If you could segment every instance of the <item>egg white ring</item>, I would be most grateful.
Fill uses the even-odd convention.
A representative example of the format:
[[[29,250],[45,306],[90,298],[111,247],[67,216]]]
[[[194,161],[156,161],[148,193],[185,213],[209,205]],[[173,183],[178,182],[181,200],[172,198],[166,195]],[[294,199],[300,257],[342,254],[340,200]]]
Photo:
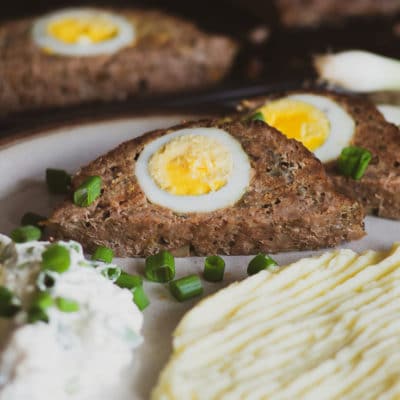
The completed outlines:
[[[230,206],[237,202],[243,195],[248,187],[250,182],[251,168],[250,162],[240,143],[227,132],[223,130],[215,128],[188,128],[179,130],[163,136],[151,142],[146,145],[138,158],[134,171],[139,184],[149,201],[160,206],[168,208],[178,213],[209,212]],[[227,184],[217,191],[208,193],[203,195],[174,195],[160,188],[153,179],[149,172],[148,164],[152,155],[164,145],[173,139],[184,135],[199,135],[218,140],[231,154],[233,162],[232,170],[227,179]]]
[[[70,8],[61,11],[57,11],[40,18],[36,20],[32,28],[32,37],[34,42],[41,48],[45,50],[59,55],[70,56],[79,56],[81,57],[115,53],[122,48],[132,44],[136,36],[135,30],[133,24],[123,17],[108,12],[95,9],[85,8]],[[51,36],[48,32],[48,26],[52,23],[64,18],[70,18],[93,17],[93,16],[105,18],[118,27],[118,33],[116,37],[97,43],[79,43],[71,44],[65,43]]]
[[[384,116],[385,120],[398,126],[400,126],[400,106],[391,105],[387,104],[381,104],[377,106],[377,107],[381,114]]]
[[[326,142],[313,152],[320,161],[324,163],[335,160],[339,157],[344,147],[349,146],[355,130],[355,122],[345,109],[329,98],[319,95],[303,93],[286,96],[287,98],[304,102],[313,106],[320,110],[327,118],[330,124],[330,131]]]

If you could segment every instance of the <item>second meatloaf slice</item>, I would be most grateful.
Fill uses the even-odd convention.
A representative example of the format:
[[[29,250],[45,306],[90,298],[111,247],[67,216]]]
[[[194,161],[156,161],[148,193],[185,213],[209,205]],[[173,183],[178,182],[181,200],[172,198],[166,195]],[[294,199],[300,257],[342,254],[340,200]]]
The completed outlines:
[[[190,22],[161,12],[135,9],[105,10],[124,18],[132,24],[136,31],[136,38],[134,43],[113,53],[82,57],[57,55],[41,49],[33,40],[32,29],[38,18],[31,18],[6,22],[0,25],[0,114],[44,107],[62,107],[87,102],[100,101],[123,100],[130,96],[141,96],[150,94],[175,92],[210,86],[222,79],[228,72],[237,51],[237,44],[228,37],[206,33]]]
[[[99,175],[102,179],[102,194],[93,204],[85,208],[74,205],[69,199],[57,209],[48,223],[56,237],[80,241],[89,252],[99,245],[111,247],[118,256],[145,256],[163,249],[174,251],[184,248],[188,249],[187,255],[229,254],[234,255],[323,248],[336,245],[344,241],[357,239],[363,236],[363,211],[359,203],[336,192],[327,176],[321,163],[299,142],[288,139],[276,130],[259,121],[247,122],[223,122],[208,120],[188,123],[165,130],[154,131],[124,143],[80,170],[73,179],[73,188],[78,187],[87,176]],[[166,134],[184,128],[195,128],[199,127],[216,127],[228,133],[239,142],[249,158],[252,171],[249,187],[241,199],[231,206],[211,212],[176,213],[169,209],[150,203],[139,184],[134,172],[136,161],[146,144]]]

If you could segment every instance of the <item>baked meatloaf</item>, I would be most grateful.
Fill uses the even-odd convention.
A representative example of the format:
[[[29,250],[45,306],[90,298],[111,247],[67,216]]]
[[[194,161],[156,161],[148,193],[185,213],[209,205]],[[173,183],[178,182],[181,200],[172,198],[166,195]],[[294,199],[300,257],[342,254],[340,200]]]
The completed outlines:
[[[359,239],[363,236],[363,211],[359,203],[337,192],[328,178],[321,163],[299,142],[290,140],[273,128],[260,121],[240,122],[227,122],[215,120],[204,120],[182,124],[166,130],[156,130],[122,144],[115,149],[84,167],[73,177],[72,190],[76,188],[90,176],[100,176],[102,180],[102,195],[89,207],[79,207],[69,198],[57,209],[49,220],[49,227],[56,238],[79,240],[89,252],[99,245],[111,247],[118,256],[146,256],[162,249],[173,251],[187,249],[186,255],[206,255],[215,254],[240,255],[268,252],[314,249],[334,246],[344,241]],[[210,212],[177,212],[169,208],[150,202],[139,182],[137,161],[151,144],[165,136],[185,132],[191,137],[198,127],[205,132],[217,127],[239,144],[249,163],[249,181],[245,191],[235,203]]]
[[[38,31],[39,41],[49,34],[44,26],[36,30],[37,17],[3,23],[0,27],[0,113],[4,113],[42,107],[59,107],[86,102],[98,101],[122,100],[130,96],[140,96],[148,94],[172,92],[206,87],[215,83],[223,78],[229,70],[237,50],[237,44],[227,37],[205,33],[191,23],[179,18],[156,11],[134,10],[94,10],[95,13],[112,13],[113,17],[122,18],[134,27],[134,38],[132,42],[116,51],[102,54],[86,55],[80,51],[80,55],[58,54],[56,40],[50,36],[51,41],[56,43],[53,48],[40,47],[35,41],[33,31]],[[67,43],[60,43],[60,48],[71,47],[69,32],[71,19],[64,19],[56,28],[55,34],[63,34]],[[76,44],[82,46],[81,37]],[[62,10],[60,15],[70,11]],[[77,9],[78,16],[81,11]]]
[[[290,27],[309,26],[317,26],[326,22],[339,21],[347,17],[389,15],[396,13],[400,11],[400,2],[396,0],[312,0],[276,0],[277,7],[283,24]]]
[[[400,131],[398,127],[386,121],[373,103],[363,97],[340,94],[334,92],[322,91],[320,92],[294,92],[249,100],[244,101],[239,107],[240,110],[251,114],[267,103],[277,99],[287,98],[292,95],[296,96],[309,95],[329,99],[346,112],[354,124],[354,129],[346,140],[338,139],[340,153],[343,148],[349,146],[356,146],[371,151],[372,158],[364,174],[360,180],[355,180],[349,177],[342,176],[339,171],[337,157],[329,160],[324,160],[326,169],[337,189],[344,194],[357,200],[362,203],[367,213],[389,218],[400,219]],[[329,116],[329,111],[324,103],[314,105]],[[340,130],[335,133],[342,135]],[[308,102],[307,96],[303,100]]]

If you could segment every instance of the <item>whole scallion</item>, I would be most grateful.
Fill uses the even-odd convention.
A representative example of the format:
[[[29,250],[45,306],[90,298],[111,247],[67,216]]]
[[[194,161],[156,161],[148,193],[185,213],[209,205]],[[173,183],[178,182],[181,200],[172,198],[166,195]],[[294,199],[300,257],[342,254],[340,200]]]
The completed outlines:
[[[350,50],[333,54],[319,55],[314,58],[314,64],[320,78],[328,82],[353,91],[362,92],[389,91],[396,91],[400,90],[400,60],[381,56],[376,54],[360,50]]]

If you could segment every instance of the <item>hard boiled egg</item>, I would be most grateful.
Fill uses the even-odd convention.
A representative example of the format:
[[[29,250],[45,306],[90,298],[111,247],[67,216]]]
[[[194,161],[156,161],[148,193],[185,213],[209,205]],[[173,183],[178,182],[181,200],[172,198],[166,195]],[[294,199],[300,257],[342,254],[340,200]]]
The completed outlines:
[[[136,178],[141,188],[150,202],[170,209],[179,213],[202,212],[209,212],[233,205],[242,197],[249,185],[251,168],[248,157],[240,143],[227,132],[217,128],[186,128],[167,134],[147,144],[138,158],[135,168]]]
[[[338,158],[343,148],[349,146],[355,130],[355,122],[345,109],[338,104],[333,100],[325,96],[305,93],[291,95],[271,101],[262,106],[258,111],[261,112],[266,122],[277,129],[288,137],[293,138],[301,142],[323,162],[328,162]]]
[[[55,12],[38,19],[33,25],[32,36],[35,43],[44,50],[50,53],[69,56],[89,56],[114,53],[124,47],[129,45],[134,42],[135,34],[133,24],[124,17],[108,12],[102,10],[90,9],[73,8]]]

